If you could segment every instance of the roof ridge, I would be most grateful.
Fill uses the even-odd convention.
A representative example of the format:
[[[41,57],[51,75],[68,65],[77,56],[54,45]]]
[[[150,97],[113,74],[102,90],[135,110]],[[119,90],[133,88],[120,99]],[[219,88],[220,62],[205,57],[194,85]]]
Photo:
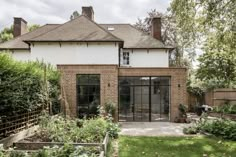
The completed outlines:
[[[62,24],[56,27],[56,28],[46,32],[34,37],[27,40],[23,40],[25,41],[29,41],[33,39],[37,38],[46,34],[52,31],[54,31],[59,28],[65,25],[66,24],[78,19],[79,18],[84,17],[89,21],[96,25],[97,26],[103,31],[104,31],[113,37],[121,41],[123,41],[123,40],[117,37],[111,33],[107,31],[100,26],[95,22],[91,20],[87,17],[85,15],[81,15],[77,17]]]
[[[95,21],[91,20],[87,17],[83,15],[83,16],[89,20],[89,21],[93,23],[101,29],[110,35],[122,41],[123,41],[123,40],[114,35],[113,34],[106,30],[97,23]]]
[[[106,23],[101,23],[98,25],[131,25],[128,23],[110,23],[104,24]]]
[[[54,29],[41,34],[32,38],[31,38],[27,40],[31,40],[45,34],[54,30],[62,26],[67,23],[71,22],[80,17],[84,15],[81,15],[77,17],[62,24],[58,24],[60,25]],[[27,41],[26,39],[25,41]]]

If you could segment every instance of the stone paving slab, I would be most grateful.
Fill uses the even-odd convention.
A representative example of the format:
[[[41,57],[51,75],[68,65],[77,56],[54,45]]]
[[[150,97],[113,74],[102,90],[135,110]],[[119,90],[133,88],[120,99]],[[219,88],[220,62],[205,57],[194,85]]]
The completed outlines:
[[[186,136],[183,132],[183,128],[190,126],[191,124],[178,123],[164,122],[122,122],[121,125],[121,130],[120,134],[122,135],[137,136]]]

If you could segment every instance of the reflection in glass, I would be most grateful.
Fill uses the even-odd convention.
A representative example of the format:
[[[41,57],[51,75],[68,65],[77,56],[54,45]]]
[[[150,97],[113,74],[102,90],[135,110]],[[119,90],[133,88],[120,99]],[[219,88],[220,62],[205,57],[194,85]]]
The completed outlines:
[[[84,75],[77,75],[77,98],[78,116],[80,118],[86,118],[93,117],[97,115],[98,115],[98,107],[100,103],[100,75],[86,75],[82,74]]]

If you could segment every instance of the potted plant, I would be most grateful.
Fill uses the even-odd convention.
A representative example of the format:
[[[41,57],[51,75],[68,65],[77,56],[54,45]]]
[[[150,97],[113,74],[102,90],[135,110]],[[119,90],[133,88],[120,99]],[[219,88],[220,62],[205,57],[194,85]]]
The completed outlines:
[[[178,122],[181,123],[186,123],[187,121],[187,115],[186,111],[187,109],[185,105],[181,104],[180,104],[178,108],[179,109],[179,113]]]

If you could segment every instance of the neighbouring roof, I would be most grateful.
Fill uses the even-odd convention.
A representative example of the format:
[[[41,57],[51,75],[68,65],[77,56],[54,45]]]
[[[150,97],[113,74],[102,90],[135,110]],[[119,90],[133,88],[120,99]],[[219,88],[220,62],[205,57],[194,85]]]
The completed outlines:
[[[120,42],[124,41],[120,39],[108,31],[104,29],[100,26],[83,15],[82,15],[77,18],[67,22],[51,30],[36,37],[30,39],[24,40],[28,42],[41,41],[116,41]]]
[[[124,42],[123,45],[124,48],[155,48],[162,49],[166,48],[168,49],[172,47],[166,46],[160,41],[147,34],[142,32],[138,30],[130,24],[98,24],[90,20],[82,15],[77,18],[73,20],[67,22],[63,24],[47,24],[31,32],[22,35],[16,38],[6,42],[0,44],[0,49],[29,49],[29,45],[26,43],[33,42],[41,42],[62,41],[60,42],[69,41],[82,41],[86,42],[93,41],[99,41]]]
[[[124,41],[124,48],[172,48],[167,46],[166,46],[160,41],[152,37],[152,36],[140,31],[131,25],[129,24],[100,24],[104,29],[108,30],[109,27],[110,32],[121,39],[125,40]]]
[[[31,32],[29,32],[20,36],[9,41],[5,42],[1,44],[0,45],[0,49],[29,49],[29,48],[28,44],[23,41],[24,40],[32,38],[49,31],[59,26],[58,24],[47,24]]]

